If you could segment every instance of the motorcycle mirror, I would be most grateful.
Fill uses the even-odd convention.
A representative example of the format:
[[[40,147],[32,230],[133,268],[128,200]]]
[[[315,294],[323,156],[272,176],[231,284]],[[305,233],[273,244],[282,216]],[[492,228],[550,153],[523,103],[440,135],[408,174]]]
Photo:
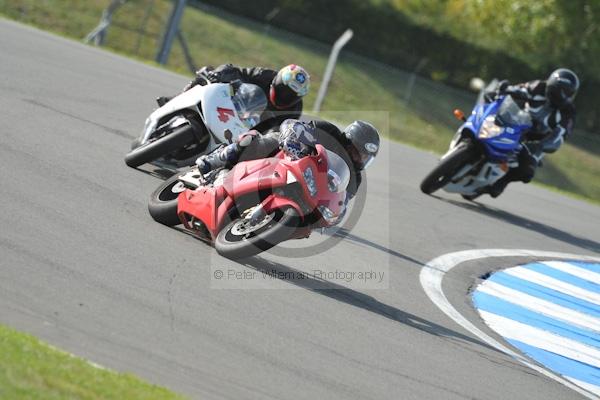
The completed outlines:
[[[453,112],[454,116],[459,120],[465,122],[466,120],[465,116],[463,111],[459,109],[455,109]]]

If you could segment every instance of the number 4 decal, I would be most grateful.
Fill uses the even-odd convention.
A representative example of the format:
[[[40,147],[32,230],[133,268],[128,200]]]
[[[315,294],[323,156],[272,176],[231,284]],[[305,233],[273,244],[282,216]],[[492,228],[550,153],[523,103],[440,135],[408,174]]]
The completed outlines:
[[[225,108],[217,107],[217,111],[219,120],[224,123],[228,121],[231,115],[232,118],[235,114],[233,110]]]

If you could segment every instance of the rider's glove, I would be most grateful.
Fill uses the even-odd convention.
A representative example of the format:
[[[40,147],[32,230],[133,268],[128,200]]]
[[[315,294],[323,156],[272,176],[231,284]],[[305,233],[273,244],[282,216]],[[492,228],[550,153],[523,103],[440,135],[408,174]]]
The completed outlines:
[[[218,67],[208,72],[206,75],[209,81],[213,83],[221,82],[223,83],[227,83],[240,78],[239,74],[239,70],[231,64],[226,64]]]

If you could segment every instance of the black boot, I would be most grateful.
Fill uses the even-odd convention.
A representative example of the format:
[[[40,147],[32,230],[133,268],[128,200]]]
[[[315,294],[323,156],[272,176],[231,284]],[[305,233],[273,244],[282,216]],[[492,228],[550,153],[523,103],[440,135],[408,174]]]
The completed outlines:
[[[240,148],[236,142],[221,149],[200,157],[196,160],[196,164],[203,175],[216,169],[230,166],[236,163],[240,154]]]
[[[492,198],[496,198],[501,194],[502,194],[508,184],[511,180],[511,178],[508,173],[506,175],[498,180],[492,185],[487,188],[486,188],[485,192],[487,192]]]

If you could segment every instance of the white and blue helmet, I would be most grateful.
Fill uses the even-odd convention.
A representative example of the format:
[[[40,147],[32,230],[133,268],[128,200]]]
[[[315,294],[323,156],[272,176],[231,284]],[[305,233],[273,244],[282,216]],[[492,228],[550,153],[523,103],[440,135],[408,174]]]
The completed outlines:
[[[282,68],[277,74],[273,80],[270,87],[269,97],[270,101],[276,108],[281,109],[291,107],[298,103],[308,93],[310,84],[310,76],[304,68],[295,64],[291,64]]]
[[[293,160],[296,160],[302,158],[315,152],[317,143],[315,126],[311,123],[292,119],[286,119],[280,126],[280,135],[279,144],[284,153]]]

